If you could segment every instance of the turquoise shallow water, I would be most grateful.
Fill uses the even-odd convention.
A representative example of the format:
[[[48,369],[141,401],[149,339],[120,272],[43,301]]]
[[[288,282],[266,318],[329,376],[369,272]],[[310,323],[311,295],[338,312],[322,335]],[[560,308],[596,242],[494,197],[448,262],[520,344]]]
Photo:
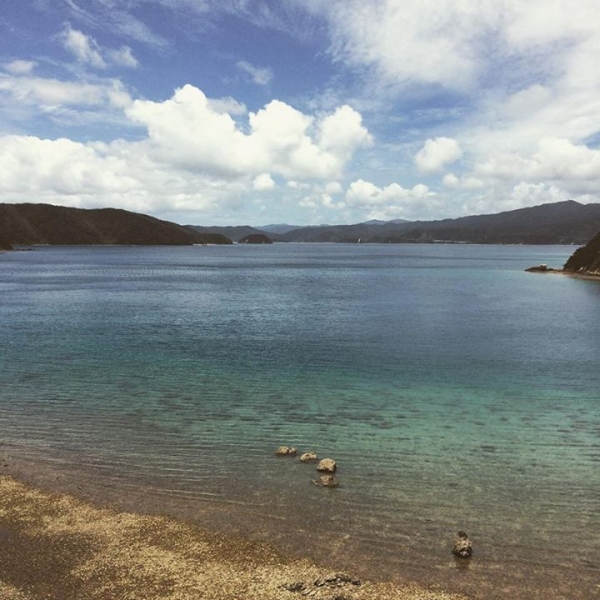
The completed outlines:
[[[206,520],[213,514],[213,526],[277,540],[281,546],[379,575],[405,574],[416,580],[493,598],[593,598],[600,588],[600,369],[600,283],[522,272],[525,267],[542,262],[560,267],[573,247],[374,245],[306,245],[169,248],[49,248],[0,255],[0,436],[5,454],[110,488],[142,503],[152,497],[158,509]],[[279,444],[289,444],[338,459],[340,490],[313,487],[314,467],[272,457]],[[476,556],[467,569],[457,567],[448,548],[457,529],[466,529],[476,542]]]

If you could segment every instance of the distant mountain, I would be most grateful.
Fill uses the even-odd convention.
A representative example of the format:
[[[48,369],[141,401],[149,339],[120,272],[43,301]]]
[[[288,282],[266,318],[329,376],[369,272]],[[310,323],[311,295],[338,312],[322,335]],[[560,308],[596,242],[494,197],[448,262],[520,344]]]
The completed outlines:
[[[292,230],[301,228],[302,227],[297,225],[281,224],[269,224],[271,225],[260,226],[255,229],[257,229],[264,232],[278,234],[284,234]]]
[[[583,205],[574,201],[565,201],[552,204],[547,204],[500,213],[434,221],[368,223],[320,228],[304,228],[291,231],[281,236],[281,241],[300,242],[391,243],[437,243],[524,244],[585,244],[600,228],[600,204]]]
[[[408,221],[404,219],[396,219],[388,221],[376,219],[374,219],[367,221],[362,223],[362,224],[367,225],[384,225],[392,223],[393,224],[407,223]]]
[[[568,272],[574,272],[582,274],[600,276],[600,232],[584,246],[575,251],[564,266],[564,270]]]
[[[214,244],[230,244],[231,240],[221,235],[199,234],[182,226],[145,215],[113,208],[88,210],[41,204],[0,204],[0,239],[13,245],[47,244],[54,245],[171,245]]]

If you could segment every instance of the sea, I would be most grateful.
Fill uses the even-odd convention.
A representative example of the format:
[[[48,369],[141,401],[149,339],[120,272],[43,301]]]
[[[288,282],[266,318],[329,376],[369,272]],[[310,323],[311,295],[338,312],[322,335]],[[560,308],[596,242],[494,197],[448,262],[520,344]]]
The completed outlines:
[[[122,508],[178,516],[217,531],[269,542],[291,556],[304,556],[367,578],[383,578],[465,593],[476,599],[600,599],[600,282],[523,271],[539,262],[560,268],[575,248],[570,246],[276,244],[178,247],[36,247],[30,252],[0,253],[0,448],[5,472],[15,472],[30,481]],[[318,486],[316,465],[274,456],[281,444],[335,459],[338,465],[336,490]],[[468,561],[453,558],[452,541],[460,529],[473,540],[474,556]]]

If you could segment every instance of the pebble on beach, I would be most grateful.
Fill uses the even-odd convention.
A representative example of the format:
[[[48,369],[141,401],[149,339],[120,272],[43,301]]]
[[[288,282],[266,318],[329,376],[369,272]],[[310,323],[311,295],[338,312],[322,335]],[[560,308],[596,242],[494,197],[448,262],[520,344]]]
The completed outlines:
[[[455,556],[462,558],[471,558],[473,549],[471,541],[467,534],[463,531],[459,531],[455,539],[452,551]]]

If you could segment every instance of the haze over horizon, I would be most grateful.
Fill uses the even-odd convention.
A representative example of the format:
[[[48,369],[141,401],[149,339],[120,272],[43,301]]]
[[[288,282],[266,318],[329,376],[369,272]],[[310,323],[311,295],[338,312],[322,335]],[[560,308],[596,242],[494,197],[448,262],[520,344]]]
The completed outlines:
[[[581,0],[528,3],[517,0],[468,0],[443,4],[413,0],[8,0],[0,18],[0,202],[40,202],[85,208],[117,207],[183,223],[214,225],[356,223],[376,219],[427,220],[497,212],[569,199],[583,203],[596,202],[600,167],[600,6]]]

